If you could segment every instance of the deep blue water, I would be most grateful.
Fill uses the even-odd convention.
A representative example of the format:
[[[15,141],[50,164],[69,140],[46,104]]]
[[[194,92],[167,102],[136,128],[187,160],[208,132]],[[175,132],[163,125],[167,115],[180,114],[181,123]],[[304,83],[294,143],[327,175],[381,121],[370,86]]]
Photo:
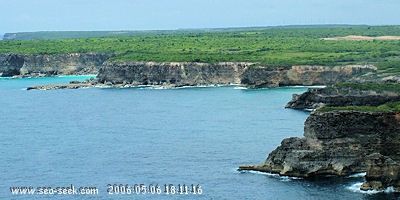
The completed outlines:
[[[276,89],[246,90],[229,87],[187,88],[183,89],[95,88],[71,90],[33,91],[23,90],[28,86],[53,83],[65,83],[72,79],[83,79],[87,77],[60,77],[56,78],[14,79],[0,79],[0,139],[0,199],[251,199],[377,199],[396,198],[394,193],[364,194],[350,189],[352,185],[364,181],[361,177],[331,178],[321,178],[317,180],[293,179],[259,173],[240,173],[236,171],[238,165],[260,163],[265,160],[269,152],[276,148],[283,138],[294,136],[301,137],[303,132],[303,124],[309,113],[283,108],[293,93],[301,93],[307,89],[293,87]],[[181,195],[151,194],[111,195],[107,194],[107,184],[128,184],[132,186],[136,184],[155,185],[174,184],[201,185],[202,195]],[[12,195],[9,187],[23,186],[45,187],[70,186],[96,186],[99,190],[99,195]]]

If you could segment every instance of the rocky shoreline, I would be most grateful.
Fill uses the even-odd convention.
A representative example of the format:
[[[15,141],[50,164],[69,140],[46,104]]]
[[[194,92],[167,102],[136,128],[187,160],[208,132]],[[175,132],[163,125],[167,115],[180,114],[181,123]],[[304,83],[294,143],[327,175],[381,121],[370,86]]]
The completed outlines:
[[[97,84],[120,87],[122,85],[134,86],[141,85],[152,85],[164,87],[203,86],[201,85],[226,85],[235,84],[242,85],[249,88],[270,88],[284,86],[290,86],[301,85],[305,86],[318,85],[325,85],[348,80],[376,70],[375,66],[363,65],[353,65],[332,67],[320,66],[298,66],[276,67],[259,66],[255,63],[239,62],[204,63],[192,62],[120,62],[106,61],[116,55],[107,54],[85,53],[76,53],[74,54],[36,55],[26,54],[0,54],[0,76],[18,78],[69,75],[97,74]],[[60,88],[76,88],[77,84],[73,86],[57,87],[48,86],[49,89]],[[45,85],[37,88],[46,89]]]
[[[263,164],[255,165],[240,166],[238,170],[252,170],[276,173],[287,176],[310,177],[321,175],[335,175],[342,176],[360,172],[367,172],[366,181],[362,186],[362,190],[377,189],[383,189],[390,186],[400,189],[400,151],[400,112],[389,111],[377,112],[346,110],[323,111],[317,109],[328,106],[375,106],[388,102],[400,101],[400,92],[397,88],[385,90],[386,86],[380,86],[376,89],[360,89],[354,86],[345,87],[335,85],[324,88],[311,88],[302,95],[294,95],[292,100],[285,106],[289,108],[318,110],[310,114],[305,123],[304,138],[290,138],[284,139],[279,147],[269,154],[268,158]],[[298,66],[274,67],[258,66],[254,63],[240,62],[205,63],[187,62],[114,62],[106,61],[114,55],[85,53],[80,54],[38,55],[12,54],[0,54],[0,76],[13,76],[17,77],[89,74],[98,74],[96,79],[92,79],[81,82],[74,81],[68,84],[36,86],[28,87],[27,90],[73,89],[92,87],[120,87],[157,86],[167,88],[208,85],[225,85],[236,84],[251,88],[268,88],[299,85],[307,86],[316,85],[329,85],[351,80],[355,81],[364,80],[363,75],[373,72],[377,69],[373,66],[354,65],[333,67],[319,66]]]
[[[293,95],[293,99],[286,105],[287,108],[300,109],[310,109],[314,110],[307,119],[304,126],[304,137],[300,138],[295,137],[284,139],[279,147],[270,153],[264,163],[257,165],[247,165],[239,167],[238,171],[251,170],[274,173],[286,176],[305,177],[312,177],[322,175],[330,175],[345,176],[361,172],[366,172],[366,182],[361,186],[361,190],[383,190],[391,186],[396,190],[400,190],[400,91],[400,85],[395,83],[341,83],[322,88],[312,88],[300,95]]]
[[[304,177],[312,177],[320,175],[333,175],[344,176],[367,171],[366,180],[361,189],[366,190],[374,189],[381,190],[391,186],[400,189],[400,175],[399,171],[400,151],[400,112],[374,112],[352,111],[317,111],[312,113],[305,122],[304,137],[300,138],[295,137],[284,139],[279,147],[270,153],[264,164],[240,166],[238,170],[251,170],[275,173],[285,176]]]
[[[94,79],[93,78],[83,81],[71,81],[70,83],[62,84],[56,84],[42,85],[30,86],[25,89],[28,90],[48,90],[69,89],[91,88],[132,88],[143,87],[159,89],[171,89],[178,88],[191,87],[187,85],[179,86],[172,84],[144,85],[137,83],[130,84],[126,83],[122,83],[114,84],[110,82],[106,82],[102,83],[98,82],[98,79]],[[196,85],[192,87],[211,87],[226,86],[224,85],[220,85],[217,84],[213,85]]]

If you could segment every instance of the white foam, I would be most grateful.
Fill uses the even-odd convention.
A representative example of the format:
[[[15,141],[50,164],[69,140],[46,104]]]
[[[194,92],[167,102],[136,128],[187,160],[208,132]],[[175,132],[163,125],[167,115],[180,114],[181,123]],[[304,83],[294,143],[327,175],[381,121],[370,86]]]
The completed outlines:
[[[308,86],[308,88],[325,88],[328,86],[324,85],[318,85],[314,86]]]
[[[234,89],[239,90],[247,90],[248,88],[240,86],[236,86],[238,87],[234,87]]]
[[[111,88],[112,86],[98,85],[93,86],[96,88]]]
[[[365,194],[372,194],[383,193],[381,192],[385,193],[389,193],[396,192],[393,187],[388,187],[387,189],[383,190],[369,190],[365,191],[360,189],[362,184],[364,184],[361,182],[357,182],[359,183],[356,183],[346,188],[353,192]]]
[[[348,178],[362,178],[366,176],[366,172],[363,172],[354,174],[348,176]]]
[[[281,176],[282,175],[267,172],[263,172],[251,170],[247,170],[249,171],[245,171],[246,173],[257,174],[266,176],[280,179],[282,181],[287,182],[285,181],[298,180],[302,179],[304,178],[297,177]]]
[[[383,192],[388,193],[398,192],[392,187],[393,186],[389,187]]]
[[[151,89],[159,90],[162,89],[171,89],[171,88],[163,86],[152,86]]]
[[[195,86],[187,86],[177,87],[177,89],[182,88],[210,88],[217,87],[221,87],[224,85],[197,85]]]

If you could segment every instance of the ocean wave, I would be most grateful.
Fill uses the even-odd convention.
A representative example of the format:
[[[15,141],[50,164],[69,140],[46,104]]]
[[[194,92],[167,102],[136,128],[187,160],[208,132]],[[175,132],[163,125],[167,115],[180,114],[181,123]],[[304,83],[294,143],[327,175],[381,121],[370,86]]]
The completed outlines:
[[[358,173],[347,176],[347,178],[362,178],[366,176],[366,172],[360,172],[362,173]]]
[[[186,86],[176,87],[176,89],[180,89],[191,88],[208,88],[223,87],[227,85],[216,85],[210,84],[212,85],[204,85],[190,86]]]
[[[237,86],[233,88],[236,90],[247,90],[248,88],[241,86]]]
[[[96,85],[93,87],[98,88],[112,88],[112,86],[100,85]]]
[[[362,182],[358,182],[352,185],[347,187],[347,189],[353,192],[365,194],[369,194],[386,193],[391,193],[396,192],[393,187],[388,187],[387,189],[383,190],[371,190],[365,191],[360,189],[362,184],[364,183]]]
[[[288,181],[297,180],[301,180],[304,178],[298,177],[294,177],[284,176],[280,176],[282,175],[267,172],[263,172],[251,170],[247,170],[249,171],[243,171],[239,173],[247,173],[261,175],[270,177],[280,179],[280,180],[285,182]]]
[[[122,87],[125,88],[130,88],[145,89],[157,90],[164,89],[171,89],[171,88],[163,86],[151,85],[137,85],[139,86],[134,86]]]

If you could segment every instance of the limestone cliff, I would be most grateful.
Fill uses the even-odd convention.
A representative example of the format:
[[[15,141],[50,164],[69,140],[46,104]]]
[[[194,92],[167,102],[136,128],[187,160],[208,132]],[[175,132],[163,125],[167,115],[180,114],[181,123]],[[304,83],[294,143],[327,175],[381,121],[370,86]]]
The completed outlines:
[[[393,156],[385,156],[379,153],[375,153],[370,155],[366,158],[367,162],[367,167],[366,182],[363,183],[361,187],[362,190],[383,190],[389,187],[393,187],[396,191],[400,191],[400,160],[396,160],[391,157]],[[392,154],[396,152],[392,152]],[[399,146],[399,144],[396,145]]]
[[[109,82],[115,84],[119,84],[124,83],[128,84],[149,85],[171,85],[175,86],[196,85],[231,84],[241,84],[251,88],[257,88],[300,85],[313,85],[328,84],[349,79],[352,77],[366,73],[376,69],[372,66],[346,66],[330,68],[331,67],[313,66],[272,67],[254,66],[254,63],[236,62],[223,62],[214,64],[200,63],[189,63],[185,62],[179,63],[167,62],[169,63],[143,62],[105,62],[100,70],[98,77],[100,83]]]
[[[399,172],[400,160],[400,112],[375,112],[353,111],[315,111],[308,117],[305,123],[304,134],[303,138],[294,137],[283,140],[280,146],[270,153],[264,164],[257,165],[243,166],[238,170],[253,170],[276,173],[287,176],[305,177],[309,177],[317,175],[337,175],[341,176],[361,172],[367,172],[366,181],[362,189],[382,189],[393,185],[400,188],[400,176]]]
[[[170,85],[178,87],[183,86],[209,85],[214,84],[220,84],[224,85],[229,84],[240,84],[240,79],[245,69],[252,63],[245,63],[237,62],[239,63],[226,62],[214,64],[201,63],[173,62],[160,63],[152,62],[105,62],[99,71],[98,80],[101,83],[109,82],[113,84],[121,84],[123,83],[137,85]]]
[[[375,70],[376,68],[372,66],[363,66],[357,65],[332,67],[316,66],[267,67],[263,66],[258,66],[254,63],[240,62],[203,63],[191,62],[166,62],[162,63],[152,62],[109,62],[108,59],[115,56],[114,54],[94,53],[45,54],[17,54],[5,53],[0,55],[0,76],[20,76],[18,77],[33,76],[69,75],[90,74],[98,74],[99,83],[123,84],[156,85],[183,86],[188,85],[192,86],[199,85],[230,84],[242,84],[250,88],[277,87],[281,86],[302,85],[324,85],[343,81]]]
[[[331,67],[317,66],[306,66],[272,67],[258,66],[254,63],[240,62],[203,63],[193,62],[137,62],[133,61],[129,62],[111,62],[107,60],[117,55],[110,54],[98,53],[43,54],[20,54],[4,53],[0,55],[0,76],[15,76],[20,77],[41,76],[64,75],[97,74],[100,83],[122,84],[155,85],[183,86],[187,85],[194,86],[198,85],[233,84],[241,84],[251,88],[257,88],[302,85],[324,85],[338,82],[350,79],[375,70],[377,69],[372,66],[365,66],[355,65]]]
[[[250,68],[244,72],[241,83],[249,86],[252,88],[275,87],[284,86],[303,85],[307,86],[316,85],[327,85],[348,80],[355,76],[360,75],[376,70],[375,66],[365,65],[359,65],[337,66],[332,68],[325,66],[309,66],[306,65],[302,66],[280,67],[270,67],[258,66]]]
[[[17,54],[0,54],[0,76],[4,77],[8,77],[21,74],[20,73],[20,70],[23,66],[25,61],[24,60],[22,56]]]
[[[67,75],[90,74],[98,74],[98,68],[102,65],[104,61],[113,56],[113,55],[97,53],[71,53],[69,54],[0,54],[0,76],[18,76],[59,75]]]

